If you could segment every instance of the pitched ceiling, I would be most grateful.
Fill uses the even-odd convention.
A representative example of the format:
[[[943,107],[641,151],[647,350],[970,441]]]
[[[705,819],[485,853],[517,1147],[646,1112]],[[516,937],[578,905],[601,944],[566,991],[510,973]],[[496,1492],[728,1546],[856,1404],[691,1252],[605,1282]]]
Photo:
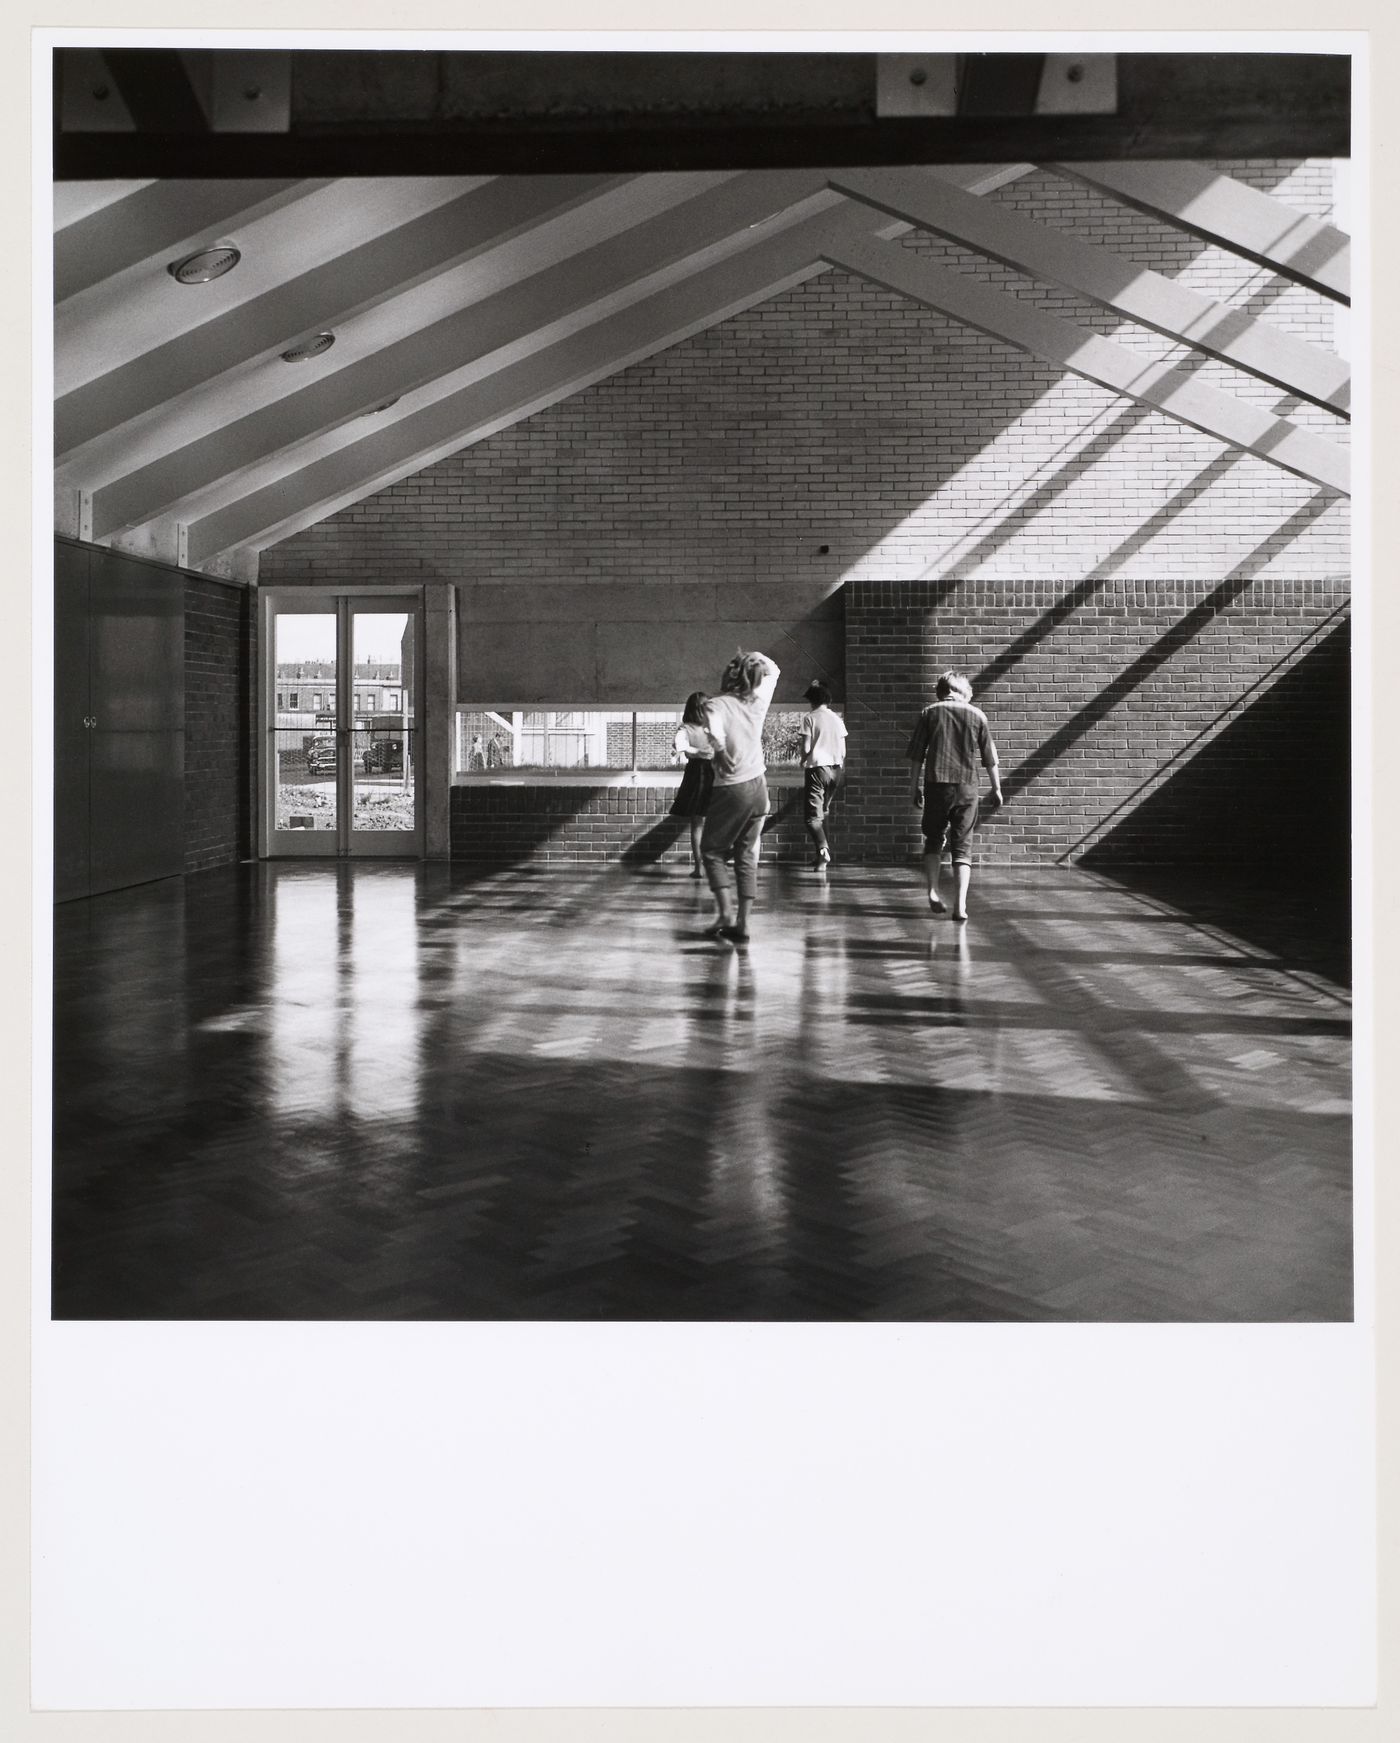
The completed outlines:
[[[1323,435],[1161,368],[1146,375],[1123,348],[973,281],[937,271],[891,242],[915,223],[1077,293],[1343,416],[1347,370],[1335,356],[976,197],[1025,173],[1025,163],[908,170],[720,169],[682,173],[62,183],[55,189],[55,478],[59,528],[195,566],[255,568],[255,553],[370,493],[837,263],[1337,491],[1346,490],[1345,452]],[[1112,195],[1267,264],[1335,300],[1346,300],[1346,237],[1274,200],[1192,165],[1066,165]],[[166,269],[186,254],[220,240],[236,243],[242,259],[228,275],[198,286],[179,285]],[[281,354],[322,332],[335,342],[312,359],[286,362]]]

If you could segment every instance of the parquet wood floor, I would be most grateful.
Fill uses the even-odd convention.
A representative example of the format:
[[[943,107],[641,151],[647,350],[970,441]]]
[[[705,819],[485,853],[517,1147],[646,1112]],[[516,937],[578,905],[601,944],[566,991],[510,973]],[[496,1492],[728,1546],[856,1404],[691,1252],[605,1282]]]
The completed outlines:
[[[338,868],[293,864],[237,867],[63,906],[55,919],[54,1315],[61,1318],[1139,1321],[1337,1320],[1351,1316],[1349,1000],[1303,906],[1273,897],[1270,949],[1230,922],[1261,897],[1212,885],[1208,916],[1084,871],[980,872],[967,926],[928,916],[915,871],[835,867],[825,875],[765,866],[752,943],[743,949],[702,939],[708,896],[678,872],[530,875],[384,863]]]

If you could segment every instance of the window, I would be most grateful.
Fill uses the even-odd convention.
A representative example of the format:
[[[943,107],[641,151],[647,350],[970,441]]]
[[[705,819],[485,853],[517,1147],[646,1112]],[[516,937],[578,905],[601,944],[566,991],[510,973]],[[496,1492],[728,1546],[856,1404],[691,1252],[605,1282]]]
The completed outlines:
[[[291,691],[289,695],[289,707],[294,710],[299,707],[299,691]]]
[[[285,706],[285,697],[283,692],[277,692],[276,703],[277,710],[282,710]]]
[[[376,711],[377,703],[377,698],[376,693],[372,690],[365,693],[364,708],[366,712],[372,712]]]
[[[480,705],[463,705],[457,713],[456,768],[459,773],[480,775],[499,769],[547,771],[680,771],[673,749],[675,732],[681,721],[681,709],[580,709],[498,710]],[[769,708],[762,739],[768,768],[797,767],[801,756],[800,720],[809,710],[803,705],[777,705]]]
[[[396,712],[401,709],[401,699],[400,692],[395,691],[389,691],[387,695],[386,706],[389,711]]]

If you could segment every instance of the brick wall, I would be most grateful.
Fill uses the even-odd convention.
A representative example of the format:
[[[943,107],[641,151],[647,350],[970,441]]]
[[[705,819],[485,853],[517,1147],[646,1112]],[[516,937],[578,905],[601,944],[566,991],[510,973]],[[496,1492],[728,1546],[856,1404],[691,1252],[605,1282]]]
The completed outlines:
[[[261,554],[263,581],[427,582],[728,584],[956,575],[1077,579],[1099,569],[1132,576],[1223,574],[1260,546],[1277,573],[1332,574],[1348,567],[1346,502],[1330,497],[1303,535],[1280,539],[1278,530],[1319,493],[1309,484],[862,280],[830,270],[377,492]],[[1064,179],[1040,171],[987,196],[1326,346],[1335,342],[1336,304]],[[1177,353],[1160,335],[917,231],[901,244],[1140,351],[1146,364]],[[1331,208],[1331,165],[1266,161],[1222,167],[1311,214]],[[1225,365],[1199,364],[1200,379],[1346,439],[1345,424]]]
[[[1277,833],[1253,803],[1225,831],[1207,826],[1200,805],[1148,803],[1209,750],[1217,812],[1229,818],[1232,792],[1247,793],[1298,765],[1317,766],[1319,744],[1333,760],[1332,795],[1345,783],[1346,662],[1332,654],[1324,679],[1284,690],[1293,706],[1283,710],[1270,695],[1345,621],[1348,595],[1344,579],[1312,581],[1243,576],[1159,581],[972,583],[921,581],[851,583],[847,597],[849,762],[846,824],[852,855],[875,862],[900,862],[921,851],[904,752],[916,718],[945,667],[964,671],[992,724],[1008,805],[983,821],[978,858],[991,863],[1073,862],[1100,846],[1120,858],[1167,861],[1270,856],[1279,850]],[[1267,709],[1271,731],[1240,729]]]
[[[251,853],[249,832],[254,724],[250,684],[254,667],[252,595],[246,588],[205,577],[185,578],[185,870],[197,871],[238,861]]]
[[[1350,542],[1346,500],[845,273],[829,270],[370,496],[262,554],[264,582],[435,582],[541,593],[509,633],[519,639],[537,614],[541,647],[562,629],[546,601],[564,589],[594,589],[609,615],[606,591],[712,584],[730,591],[736,625],[761,618],[743,594],[777,584],[840,590],[846,605],[846,703],[853,735],[850,852],[895,861],[918,843],[903,781],[903,737],[937,667],[960,663],[981,679],[1018,796],[984,837],[989,856],[1018,862],[1081,855],[1194,754],[1306,651],[1308,638],[1345,599]],[[1041,169],[988,197],[1324,346],[1345,345],[1345,314],[1323,297]],[[1180,362],[1207,383],[1346,442],[1346,423],[1219,363],[1192,359],[1156,334],[931,236],[912,232],[899,244],[1136,350],[1145,363]],[[1315,216],[1332,210],[1331,165],[1268,160],[1219,167]],[[649,672],[656,695],[628,694],[629,703],[671,705],[701,682],[676,641],[675,670]],[[1133,851],[1152,852],[1147,821],[1162,820],[1162,853],[1179,849],[1159,807],[1144,813]],[[787,668],[807,664],[788,644],[767,649]]]
[[[619,862],[638,867],[659,864],[683,866],[689,863],[688,821],[668,816],[675,787],[510,786],[464,785],[452,789],[451,856],[454,861],[497,867],[528,863],[540,867],[595,868]],[[762,857],[780,863],[796,863],[811,857],[803,822],[801,788],[772,786],[769,791],[773,809],[764,833]],[[831,831],[835,851],[840,854],[842,838],[839,820]]]
[[[1300,878],[1309,893],[1344,892],[1349,876],[1350,814],[1350,624],[1345,621],[1314,639],[1303,654],[1246,706],[1237,710],[1189,756],[1164,769],[1149,791],[1108,819],[1083,857],[1084,864],[1104,869],[1136,864],[1192,861],[1249,868],[1255,875],[1271,870],[1277,880],[1294,886]]]

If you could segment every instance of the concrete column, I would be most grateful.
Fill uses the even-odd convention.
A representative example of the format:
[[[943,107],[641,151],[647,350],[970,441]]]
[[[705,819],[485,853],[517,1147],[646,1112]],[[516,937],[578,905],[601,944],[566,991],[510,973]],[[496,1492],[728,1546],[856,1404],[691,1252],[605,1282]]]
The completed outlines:
[[[83,538],[81,493],[75,488],[56,485],[54,491],[54,530],[56,534],[77,539]]]
[[[450,859],[450,815],[456,692],[456,588],[449,584],[429,584],[425,589],[423,686],[425,809],[425,857],[430,860]]]

